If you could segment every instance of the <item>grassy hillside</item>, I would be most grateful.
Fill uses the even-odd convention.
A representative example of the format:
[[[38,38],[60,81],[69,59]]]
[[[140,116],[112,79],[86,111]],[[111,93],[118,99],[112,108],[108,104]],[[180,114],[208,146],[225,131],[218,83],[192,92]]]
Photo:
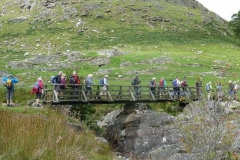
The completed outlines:
[[[236,41],[232,36],[225,21],[196,2],[191,0],[184,4],[180,4],[175,1],[157,0],[147,1],[132,1],[128,0],[122,1],[115,0],[109,1],[82,1],[78,0],[60,1],[51,1],[54,3],[48,3],[42,0],[30,1],[31,9],[27,9],[27,3],[23,8],[19,8],[23,3],[4,0],[0,2],[3,7],[1,14],[1,26],[0,35],[2,40],[0,44],[0,53],[2,56],[0,66],[1,70],[16,75],[23,84],[32,84],[38,76],[42,76],[45,81],[49,80],[51,75],[55,75],[59,70],[54,70],[39,72],[42,67],[52,68],[44,63],[34,64],[33,68],[11,68],[10,61],[24,61],[26,58],[23,53],[29,52],[31,57],[38,55],[53,55],[56,53],[63,53],[67,51],[77,51],[86,55],[82,58],[94,58],[99,57],[97,53],[99,50],[116,48],[127,54],[110,58],[108,64],[100,67],[92,65],[89,61],[72,62],[66,61],[64,56],[60,56],[57,63],[67,63],[72,65],[68,68],[58,67],[69,75],[73,70],[77,70],[80,75],[84,77],[90,73],[94,73],[96,84],[101,75],[97,73],[99,69],[103,69],[110,70],[110,84],[116,84],[120,82],[124,84],[130,84],[130,79],[136,74],[140,74],[140,77],[143,81],[143,86],[153,77],[160,79],[163,75],[169,82],[178,75],[179,77],[187,76],[190,83],[193,85],[197,77],[202,76],[204,81],[216,81],[224,79],[223,81],[234,80],[238,79],[239,65],[239,48]],[[151,64],[148,60],[161,57],[167,57],[173,60],[169,62],[160,64],[156,63]],[[124,78],[119,81],[116,77],[121,74]],[[130,65],[119,66],[125,62],[129,62]],[[82,24],[77,27],[80,18]]]

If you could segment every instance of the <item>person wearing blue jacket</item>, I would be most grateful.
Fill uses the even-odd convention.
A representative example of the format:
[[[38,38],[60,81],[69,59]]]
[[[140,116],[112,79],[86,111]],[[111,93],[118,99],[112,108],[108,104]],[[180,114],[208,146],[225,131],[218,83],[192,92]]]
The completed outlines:
[[[16,78],[11,74],[7,76],[2,79],[3,81],[4,83],[5,81],[7,91],[6,94],[7,92],[6,96],[7,102],[7,106],[12,107],[14,107],[13,103],[14,89],[14,84],[17,83],[18,83],[18,79]]]

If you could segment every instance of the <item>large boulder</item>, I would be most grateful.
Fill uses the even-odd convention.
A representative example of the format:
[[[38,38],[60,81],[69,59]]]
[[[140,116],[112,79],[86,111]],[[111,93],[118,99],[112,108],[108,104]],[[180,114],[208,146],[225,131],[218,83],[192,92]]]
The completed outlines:
[[[174,127],[174,122],[175,118],[167,113],[159,113],[149,110],[149,107],[145,104],[126,104],[123,109],[110,113],[100,122],[98,122],[99,126],[103,127],[103,126],[107,127],[107,135],[106,137],[109,142],[117,151],[122,153],[126,156],[139,159],[158,159],[162,157],[168,158],[177,153],[181,153],[185,152],[181,142],[181,136],[178,129]]]

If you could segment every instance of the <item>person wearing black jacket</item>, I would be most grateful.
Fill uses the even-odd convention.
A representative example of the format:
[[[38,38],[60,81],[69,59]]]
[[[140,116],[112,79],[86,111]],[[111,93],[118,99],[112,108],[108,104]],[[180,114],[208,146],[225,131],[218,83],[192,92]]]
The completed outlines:
[[[132,79],[132,84],[134,87],[135,95],[134,93],[135,98],[139,98],[139,86],[137,86],[141,83],[141,79],[140,81],[137,74],[133,80]]]
[[[61,71],[59,71],[58,76],[57,74],[54,78],[53,76],[52,83],[52,84],[56,85],[54,87],[55,92],[56,90],[57,95],[58,93],[61,89],[60,87],[61,83],[61,79],[63,72]]]

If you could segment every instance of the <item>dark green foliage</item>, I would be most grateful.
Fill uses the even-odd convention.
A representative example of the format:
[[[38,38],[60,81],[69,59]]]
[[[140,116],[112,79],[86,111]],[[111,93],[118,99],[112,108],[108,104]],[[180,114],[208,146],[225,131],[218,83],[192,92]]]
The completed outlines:
[[[232,19],[229,23],[230,28],[231,28],[235,35],[239,40],[240,36],[240,11],[237,13],[232,15]]]
[[[94,105],[90,104],[86,104],[88,105],[73,105],[70,111],[72,115],[81,120],[82,121],[86,121],[92,118],[93,118],[92,115],[93,113],[94,115],[95,111]]]

